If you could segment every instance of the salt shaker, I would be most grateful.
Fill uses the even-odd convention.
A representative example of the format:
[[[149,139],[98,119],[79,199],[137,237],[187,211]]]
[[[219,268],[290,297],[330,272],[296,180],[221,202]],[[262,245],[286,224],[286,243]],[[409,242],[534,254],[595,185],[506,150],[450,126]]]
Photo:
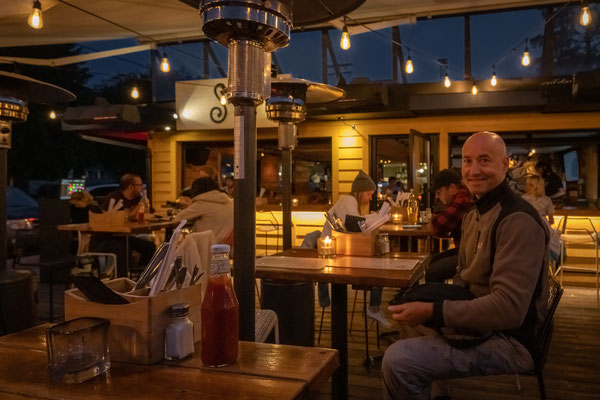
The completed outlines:
[[[170,307],[171,321],[165,331],[165,359],[172,360],[178,360],[183,359],[194,353],[194,341],[193,324],[189,317],[189,304],[177,304]]]

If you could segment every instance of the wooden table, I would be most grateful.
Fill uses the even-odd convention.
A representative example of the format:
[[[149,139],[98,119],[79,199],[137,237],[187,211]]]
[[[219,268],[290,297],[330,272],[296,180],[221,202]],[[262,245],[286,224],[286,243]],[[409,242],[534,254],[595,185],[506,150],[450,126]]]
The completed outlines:
[[[332,312],[331,320],[332,332],[331,339],[333,348],[339,350],[340,366],[333,376],[332,395],[333,399],[347,399],[348,386],[347,311],[347,285],[374,286],[381,286],[401,288],[408,287],[417,281],[421,275],[425,265],[428,261],[428,255],[414,253],[393,254],[397,258],[413,259],[418,258],[420,262],[411,270],[374,269],[354,267],[350,265],[342,267],[328,267],[320,269],[296,269],[288,268],[284,265],[256,266],[256,278],[292,281],[324,282],[332,284]],[[288,257],[305,257],[316,258],[318,253],[315,249],[291,249],[279,254]]]
[[[426,248],[429,252],[431,249],[431,238],[435,235],[430,225],[429,224],[418,227],[406,227],[400,224],[386,223],[378,228],[378,231],[382,233],[386,233],[390,236],[395,237],[420,237],[425,238],[426,244]],[[409,238],[408,243],[408,251],[411,252],[412,248],[412,242]]]
[[[154,221],[155,222],[146,221],[145,223],[131,222],[121,225],[95,226],[91,226],[87,223],[57,225],[57,229],[64,231],[76,231],[84,233],[99,233],[120,234],[124,235],[125,245],[125,269],[129,274],[129,235],[147,233],[165,228],[166,229],[170,229],[176,227],[179,223],[178,221],[168,220]]]
[[[271,399],[276,400],[306,398],[315,392],[321,384],[325,382],[339,364],[337,351],[329,349],[241,342],[238,363],[222,368],[210,368],[202,366],[199,355],[200,343],[196,344],[196,353],[190,358],[179,362],[167,361],[154,365],[140,365],[112,362],[109,373],[80,384],[62,384],[51,382],[47,368],[45,329],[48,324],[0,338],[0,399],[18,399],[77,400],[142,399],[146,400],[161,399]]]

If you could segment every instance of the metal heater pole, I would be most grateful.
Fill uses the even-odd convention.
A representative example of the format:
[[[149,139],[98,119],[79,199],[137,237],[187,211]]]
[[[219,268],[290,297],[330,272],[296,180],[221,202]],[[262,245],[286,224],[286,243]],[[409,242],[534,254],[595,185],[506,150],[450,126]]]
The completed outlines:
[[[282,162],[282,191],[283,197],[282,201],[283,223],[283,251],[292,248],[292,148],[285,148],[281,150]]]
[[[7,249],[6,245],[7,239],[6,212],[6,196],[7,174],[7,149],[0,149],[0,221],[2,222],[0,228],[0,272],[7,269]]]
[[[256,107],[247,105],[236,105],[234,113],[234,155],[235,159],[234,182],[234,271],[235,277],[234,284],[240,307],[240,340],[249,341],[255,341],[255,299],[254,295],[255,273],[254,265],[255,261],[255,232],[256,214],[255,207],[257,176],[256,163],[257,144],[256,139]]]

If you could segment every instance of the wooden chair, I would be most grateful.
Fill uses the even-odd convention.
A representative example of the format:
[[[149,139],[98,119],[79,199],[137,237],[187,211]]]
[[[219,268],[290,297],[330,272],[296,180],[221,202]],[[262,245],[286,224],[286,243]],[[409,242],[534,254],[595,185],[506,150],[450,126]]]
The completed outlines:
[[[527,375],[536,375],[540,394],[540,400],[547,400],[543,375],[543,370],[545,365],[548,352],[552,338],[553,330],[553,318],[563,293],[563,289],[558,281],[550,275],[549,280],[549,294],[547,306],[547,313],[542,325],[536,333],[533,351],[534,370],[530,371]],[[519,375],[516,375],[517,385],[519,391],[521,388]]]

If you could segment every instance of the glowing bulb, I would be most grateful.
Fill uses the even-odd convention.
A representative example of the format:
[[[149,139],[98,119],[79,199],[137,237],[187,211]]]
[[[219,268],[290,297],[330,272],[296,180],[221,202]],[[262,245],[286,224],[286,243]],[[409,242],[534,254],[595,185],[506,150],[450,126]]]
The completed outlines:
[[[171,129],[171,127],[169,126],[165,126],[164,130],[166,131],[170,131]]]
[[[220,100],[221,105],[226,105],[227,103],[227,99],[225,95],[221,95]]]
[[[56,119],[57,116],[55,111],[51,111],[49,114],[49,117],[52,119]]]
[[[340,43],[340,47],[344,50],[348,50],[351,46],[349,32],[348,34],[348,29],[346,25],[344,25],[341,39]]]
[[[166,54],[164,54],[162,59],[161,61],[160,68],[162,72],[167,73],[170,71],[170,66],[168,58],[167,59]]]
[[[592,18],[591,17],[591,13],[589,7],[585,6],[581,9],[580,23],[582,26],[586,26],[590,24]]]
[[[444,85],[447,89],[448,88],[451,86],[451,82],[449,78],[448,74],[446,74],[444,80]]]
[[[132,89],[130,94],[132,98],[137,99],[139,98],[139,91],[136,85]]]
[[[173,119],[178,119],[178,114],[177,113],[173,113],[172,115]]]
[[[410,74],[413,73],[414,69],[412,61],[410,55],[407,60],[405,69],[406,73]]]
[[[32,12],[31,10],[31,12],[28,19],[28,23],[32,28],[37,29],[41,29],[43,26],[42,10],[41,3],[37,0],[33,2]]]
[[[530,61],[530,56],[527,48],[526,48],[523,54],[521,62],[523,66],[527,66],[530,65],[531,59]]]
[[[497,78],[495,73],[494,73],[491,79],[491,85],[495,87],[497,84]]]
[[[472,89],[471,91],[473,95],[477,95],[478,91],[478,89],[476,85],[477,84],[473,84]]]

